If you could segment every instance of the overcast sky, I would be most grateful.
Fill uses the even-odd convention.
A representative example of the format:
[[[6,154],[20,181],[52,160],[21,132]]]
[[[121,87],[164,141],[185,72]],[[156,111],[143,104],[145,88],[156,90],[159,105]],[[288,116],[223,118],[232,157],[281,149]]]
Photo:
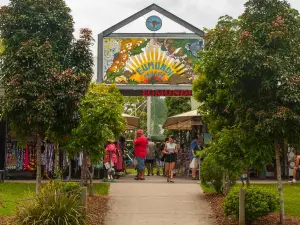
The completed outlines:
[[[243,0],[66,0],[67,4],[71,9],[75,24],[76,36],[80,28],[89,28],[93,31],[95,39],[99,33],[153,3],[155,3],[174,14],[180,17],[195,26],[201,29],[214,27],[219,17],[225,15],[236,17],[243,12],[243,4],[247,1]],[[135,32],[139,33],[148,32],[145,23],[146,18],[153,14],[160,15],[156,13],[150,13],[118,31],[119,32]],[[189,32],[189,31],[166,18],[162,17],[163,21],[162,29],[158,32]],[[300,0],[289,0],[289,2],[293,8],[300,10]],[[8,4],[9,0],[0,0],[0,6],[3,5]],[[96,57],[96,43],[93,50]]]

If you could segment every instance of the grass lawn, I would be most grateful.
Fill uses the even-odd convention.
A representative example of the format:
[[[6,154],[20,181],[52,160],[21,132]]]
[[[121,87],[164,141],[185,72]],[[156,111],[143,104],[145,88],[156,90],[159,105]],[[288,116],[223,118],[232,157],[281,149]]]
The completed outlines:
[[[3,202],[0,205],[0,217],[3,216],[11,216],[18,205],[23,203],[25,202],[17,203],[15,202],[25,199],[34,197],[35,191],[35,184],[33,183],[0,183],[0,203]],[[93,185],[94,193],[98,195],[107,195],[109,192],[109,183],[99,183]]]
[[[109,191],[110,184],[108,183],[96,183],[98,184],[93,184],[93,190],[96,195],[101,195],[103,196],[108,195]]]
[[[285,209],[285,213],[287,216],[291,216],[300,217],[300,184],[292,184],[294,185],[288,184],[284,184],[284,191]],[[279,191],[277,189],[277,184],[252,184],[252,186],[258,187],[264,189],[270,190],[275,192]],[[212,187],[200,184],[202,188],[205,193],[215,193],[214,189]]]
[[[18,204],[14,201],[18,201],[27,198],[31,198],[34,196],[35,190],[35,184],[21,183],[0,183],[0,202],[2,202],[1,206],[0,207],[0,216],[7,216],[12,215]]]
[[[126,170],[127,174],[137,174],[136,170],[133,168],[127,168]],[[153,172],[156,176],[157,170],[156,166],[153,170]],[[160,174],[163,174],[163,170],[161,168],[160,170]],[[147,175],[148,172],[146,168],[145,169],[145,174]]]

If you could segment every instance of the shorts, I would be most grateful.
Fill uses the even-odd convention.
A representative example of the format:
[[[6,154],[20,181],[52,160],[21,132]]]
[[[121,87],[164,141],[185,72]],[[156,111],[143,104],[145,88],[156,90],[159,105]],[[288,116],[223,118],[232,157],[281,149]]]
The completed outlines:
[[[198,158],[193,158],[191,162],[189,167],[192,169],[194,169],[198,168]]]
[[[136,157],[137,163],[137,169],[140,170],[144,170],[145,168],[145,158]]]
[[[145,162],[146,163],[150,164],[154,164],[154,159],[146,159]]]
[[[176,153],[170,153],[172,154],[165,155],[165,162],[167,163],[171,163],[176,162],[177,158],[176,155],[177,157]]]

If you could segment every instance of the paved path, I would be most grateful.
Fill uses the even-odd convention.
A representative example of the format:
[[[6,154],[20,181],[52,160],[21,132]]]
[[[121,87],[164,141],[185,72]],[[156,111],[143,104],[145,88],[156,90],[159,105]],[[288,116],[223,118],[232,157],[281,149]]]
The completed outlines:
[[[176,183],[167,183],[165,178],[161,177],[152,177],[145,182],[141,181],[132,182],[134,176],[128,176],[121,182],[111,184],[110,193],[111,198],[109,203],[110,211],[107,216],[105,225],[172,225],[176,224],[193,225],[211,225],[215,224],[213,219],[212,213],[208,204],[204,199],[204,196],[198,183],[185,180],[175,180]]]

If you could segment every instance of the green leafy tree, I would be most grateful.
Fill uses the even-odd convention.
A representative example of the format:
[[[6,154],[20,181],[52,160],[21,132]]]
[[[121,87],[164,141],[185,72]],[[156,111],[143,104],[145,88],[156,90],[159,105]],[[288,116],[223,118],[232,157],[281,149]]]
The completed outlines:
[[[115,86],[110,86],[91,84],[91,85],[84,99],[81,101],[79,110],[80,114],[80,124],[73,130],[71,134],[65,142],[66,147],[70,153],[83,152],[83,160],[81,172],[81,181],[82,185],[87,185],[87,173],[90,177],[90,187],[92,187],[93,167],[91,163],[92,172],[91,173],[87,166],[87,157],[89,156],[92,162],[97,162],[103,158],[104,146],[109,139],[117,139],[124,130],[125,128],[125,122],[122,116],[124,100],[123,96]]]
[[[206,51],[202,53],[198,68],[201,74],[199,78],[195,83],[193,88],[196,99],[204,103],[201,108],[214,132],[220,132],[223,128],[242,129],[246,132],[252,147],[248,148],[248,152],[260,148],[266,151],[265,155],[275,151],[277,170],[278,187],[281,198],[281,223],[284,224],[284,201],[282,189],[280,159],[280,155],[284,143],[291,145],[296,144],[300,134],[300,97],[299,78],[300,64],[299,43],[300,19],[298,11],[291,8],[287,1],[275,0],[264,1],[256,0],[249,0],[245,5],[245,12],[236,20],[227,16],[221,18],[215,28],[207,32],[206,39]],[[258,137],[264,137],[264,142],[260,141],[255,144]]]
[[[0,36],[0,56],[2,56],[4,52],[4,48],[5,50],[3,40]]]
[[[146,97],[138,96],[132,97],[134,96],[126,96],[128,97],[124,97],[124,113],[127,114],[141,118],[140,119],[140,129],[144,130],[145,133],[147,130],[147,101]],[[130,132],[128,132],[129,134],[128,138],[130,138],[132,137],[132,133]]]
[[[84,95],[91,79],[93,66],[90,48],[92,41],[91,31],[83,29],[79,40],[74,42],[73,37],[73,20],[70,14],[70,10],[63,0],[55,0],[50,2],[29,0],[11,0],[8,6],[1,7],[0,14],[0,29],[4,44],[6,47],[0,69],[5,93],[2,104],[4,116],[9,118],[11,128],[18,138],[24,138],[34,135],[37,140],[37,184],[36,192],[40,193],[41,173],[41,143],[47,135],[54,134],[59,135],[70,130],[78,120],[77,109],[81,99]]]
[[[191,101],[190,97],[166,97],[165,100],[166,105],[167,109],[167,115],[168,117],[172,116],[186,112],[190,111],[191,109]]]
[[[191,98],[189,97],[166,97],[165,100],[166,105],[167,109],[167,115],[168,117],[172,116],[186,112],[191,111]],[[180,134],[180,132],[178,131],[165,130],[165,133],[168,137],[169,135],[173,135],[177,138]]]

